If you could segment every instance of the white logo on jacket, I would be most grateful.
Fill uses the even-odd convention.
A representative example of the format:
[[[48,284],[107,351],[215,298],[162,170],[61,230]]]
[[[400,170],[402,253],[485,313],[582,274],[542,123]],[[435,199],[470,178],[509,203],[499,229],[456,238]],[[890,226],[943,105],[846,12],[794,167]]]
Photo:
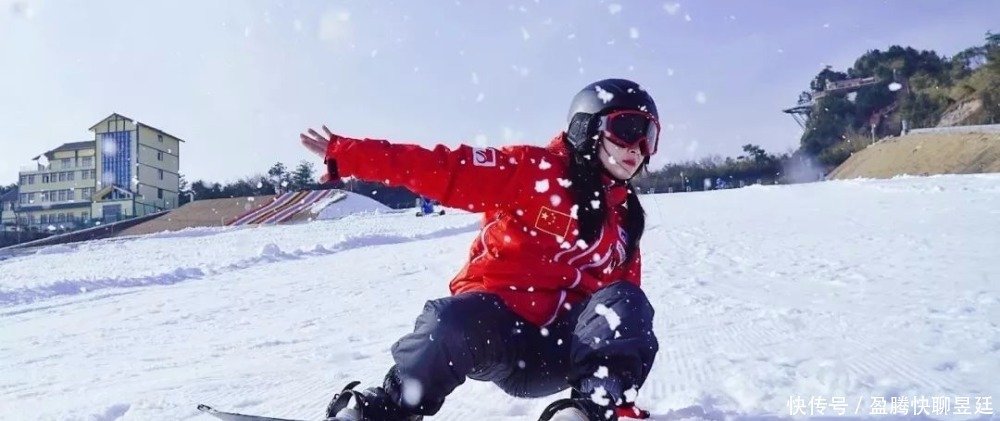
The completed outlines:
[[[492,148],[472,148],[472,160],[474,166],[489,167],[495,167],[497,163],[496,151]]]
[[[617,267],[625,261],[626,255],[626,245],[628,241],[628,234],[623,227],[618,227],[619,234],[619,238],[616,244],[615,243],[615,248],[618,253],[617,259],[612,266]]]

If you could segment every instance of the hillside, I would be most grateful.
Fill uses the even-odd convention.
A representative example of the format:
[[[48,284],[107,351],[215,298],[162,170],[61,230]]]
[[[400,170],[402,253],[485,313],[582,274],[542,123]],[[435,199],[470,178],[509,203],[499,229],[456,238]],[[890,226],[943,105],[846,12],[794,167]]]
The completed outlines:
[[[853,139],[881,138],[898,135],[911,129],[1000,123],[1000,34],[986,33],[985,44],[968,48],[949,57],[935,52],[894,45],[885,50],[870,50],[859,57],[852,67],[840,72],[828,66],[813,79],[809,91],[801,93],[800,100],[806,99],[811,108],[800,143],[801,150],[817,158],[820,163],[831,169],[844,162],[857,147],[847,144]]]
[[[1000,133],[931,133],[927,134],[912,134],[901,137],[887,139],[854,153],[851,157],[829,174],[828,178],[835,179],[868,178],[889,178],[899,175],[928,175],[981,173],[1000,172]]]

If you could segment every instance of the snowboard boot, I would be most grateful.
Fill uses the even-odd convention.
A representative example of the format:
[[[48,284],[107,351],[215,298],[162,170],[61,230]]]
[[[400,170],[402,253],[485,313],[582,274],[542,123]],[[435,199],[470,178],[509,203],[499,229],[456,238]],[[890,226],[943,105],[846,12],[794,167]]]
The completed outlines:
[[[650,412],[640,409],[629,403],[618,406],[605,406],[599,405],[589,398],[572,397],[558,400],[547,406],[543,411],[538,421],[618,421],[623,418],[646,419],[650,417]]]
[[[392,394],[388,392],[386,388],[393,388],[398,381],[394,367],[387,375],[383,386],[369,388],[361,391],[353,390],[360,383],[355,381],[348,384],[341,392],[334,396],[327,408],[325,421],[423,421],[423,416],[415,415],[409,413],[397,403]]]
[[[572,388],[570,398],[556,401],[549,405],[544,411],[540,421],[616,421],[620,418],[627,418],[642,419],[649,418],[650,414],[637,408],[630,402],[626,401],[622,382],[613,376],[599,377],[586,377],[580,380],[578,388]]]

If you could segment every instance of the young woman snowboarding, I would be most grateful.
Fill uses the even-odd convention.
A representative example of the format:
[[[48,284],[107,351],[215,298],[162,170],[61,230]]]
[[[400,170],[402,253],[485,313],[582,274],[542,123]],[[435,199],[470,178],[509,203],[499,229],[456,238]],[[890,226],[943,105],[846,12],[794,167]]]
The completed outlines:
[[[354,382],[337,396],[328,409],[328,420],[413,421],[438,413],[448,395],[468,379],[492,382],[513,397],[545,397],[571,388],[571,397],[553,402],[541,417],[546,420],[558,412],[592,420],[612,420],[646,415],[632,404],[649,373],[659,346],[651,327],[654,311],[642,289],[639,244],[644,228],[644,212],[630,181],[657,150],[660,125],[653,98],[634,81],[607,78],[584,87],[571,101],[567,126],[545,147],[522,145],[499,148],[460,146],[452,151],[441,144],[432,149],[375,139],[354,139],[335,134],[323,126],[324,135],[312,129],[300,136],[304,146],[324,159],[327,169],[324,181],[349,176],[406,188],[446,206],[483,214],[483,226],[470,248],[467,262],[450,284],[451,296],[428,301],[412,332],[403,336],[392,347],[393,360],[382,385],[353,391]]]

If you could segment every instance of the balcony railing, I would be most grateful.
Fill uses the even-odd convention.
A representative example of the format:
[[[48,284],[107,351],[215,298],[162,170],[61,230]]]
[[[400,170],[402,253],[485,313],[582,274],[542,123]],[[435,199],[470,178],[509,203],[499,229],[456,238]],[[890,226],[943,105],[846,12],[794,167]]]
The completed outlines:
[[[96,165],[92,163],[89,165],[72,165],[64,166],[60,164],[38,165],[20,166],[20,173],[27,175],[30,173],[38,173],[53,172],[77,170],[83,170],[96,169]]]

